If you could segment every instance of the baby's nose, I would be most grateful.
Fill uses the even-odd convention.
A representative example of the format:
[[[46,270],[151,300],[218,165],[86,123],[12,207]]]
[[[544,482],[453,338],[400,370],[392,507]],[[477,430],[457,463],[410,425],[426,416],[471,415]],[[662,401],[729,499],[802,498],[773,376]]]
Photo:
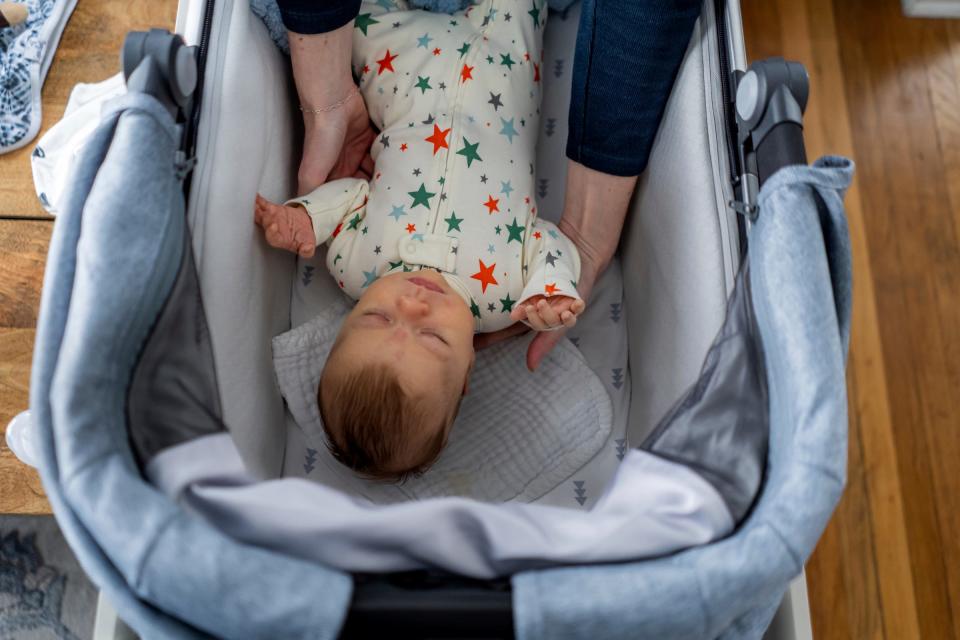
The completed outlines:
[[[429,304],[423,300],[407,295],[401,295],[398,301],[398,305],[402,313],[414,317],[421,317],[427,315],[430,310]]]

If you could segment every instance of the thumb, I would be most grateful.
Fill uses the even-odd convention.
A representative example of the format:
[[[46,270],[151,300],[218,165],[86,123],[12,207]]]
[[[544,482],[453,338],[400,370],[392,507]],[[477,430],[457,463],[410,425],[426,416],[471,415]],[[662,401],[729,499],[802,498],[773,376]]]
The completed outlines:
[[[538,368],[542,361],[564,336],[566,332],[565,330],[555,330],[557,331],[539,332],[535,337],[529,346],[527,354],[527,367],[531,372]]]

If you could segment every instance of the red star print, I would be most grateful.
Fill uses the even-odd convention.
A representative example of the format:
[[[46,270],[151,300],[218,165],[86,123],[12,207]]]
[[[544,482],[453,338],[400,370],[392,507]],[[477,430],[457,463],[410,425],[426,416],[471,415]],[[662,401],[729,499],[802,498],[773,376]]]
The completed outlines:
[[[529,197],[525,197],[524,200],[525,203],[528,204],[530,203],[530,199]]]
[[[379,180],[381,176],[381,173],[379,172],[376,173],[375,179]]]
[[[540,232],[538,231],[533,234],[535,239],[539,240],[542,236]]]
[[[442,130],[434,123],[434,130],[432,135],[424,140],[430,142],[434,145],[433,154],[434,155],[442,148],[449,149],[446,137],[452,129],[449,128]]]
[[[385,55],[382,59],[376,61],[379,66],[378,72],[378,76],[382,74],[385,71],[389,71],[393,72],[395,71],[392,65],[392,61],[398,57],[396,54],[393,55],[392,56],[388,48]]]
[[[409,223],[406,227],[407,232],[413,234],[416,230],[415,224]]]
[[[538,64],[534,62],[534,82],[539,82],[540,80],[540,68]]]
[[[487,286],[491,284],[495,286],[499,284],[495,278],[493,272],[496,266],[495,262],[488,267],[484,264],[482,260],[478,260],[480,271],[477,273],[472,275],[471,278],[479,280],[482,284],[482,292],[485,293]]]
[[[524,59],[527,61],[531,60],[530,59],[530,55],[527,51],[524,55]]]
[[[344,288],[344,284],[343,281],[338,281],[339,286],[342,288]]]
[[[435,48],[433,51],[433,55],[435,56],[439,56],[441,53],[441,49],[439,48]]]
[[[369,72],[370,70],[369,66],[365,64],[362,69],[360,74],[364,74]]]
[[[472,71],[475,67],[471,67],[464,63],[460,76],[461,82],[464,82],[469,79],[473,79],[472,75]]]
[[[408,146],[406,143],[402,143],[400,148],[401,152],[405,152],[407,150]]]
[[[333,232],[332,237],[335,239],[340,232],[342,228],[342,223],[339,223]]]
[[[548,296],[555,294],[557,292],[557,288],[555,283],[552,283],[545,285],[545,294]]]
[[[492,213],[500,211],[498,207],[499,199],[495,199],[490,195],[488,193],[488,201],[483,204],[488,208],[488,214],[492,214]]]

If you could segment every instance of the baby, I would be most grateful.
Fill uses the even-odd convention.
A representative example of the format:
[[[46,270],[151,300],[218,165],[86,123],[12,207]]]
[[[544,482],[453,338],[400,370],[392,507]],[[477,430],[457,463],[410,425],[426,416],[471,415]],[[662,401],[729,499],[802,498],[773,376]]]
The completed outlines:
[[[324,368],[318,390],[318,403],[332,453],[345,465],[371,478],[398,479],[425,471],[441,452],[467,387],[474,360],[473,333],[497,331],[519,320],[540,331],[573,326],[585,305],[575,289],[581,266],[576,246],[553,224],[536,218],[533,163],[538,127],[545,0],[486,0],[454,15],[408,10],[395,0],[364,3],[355,22],[353,64],[370,116],[380,131],[371,151],[376,167],[371,181],[349,178],[329,182],[280,206],[257,196],[254,216],[270,245],[310,257],[321,242],[327,242],[327,266],[340,288],[358,302],[344,322]]]

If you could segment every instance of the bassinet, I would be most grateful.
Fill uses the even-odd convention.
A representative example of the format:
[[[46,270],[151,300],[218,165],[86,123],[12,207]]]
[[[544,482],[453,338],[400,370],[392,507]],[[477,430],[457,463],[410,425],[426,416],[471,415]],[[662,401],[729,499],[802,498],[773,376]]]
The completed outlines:
[[[744,394],[761,399],[771,435],[764,490],[737,532],[722,541],[662,558],[626,563],[525,571],[492,586],[422,574],[400,587],[369,577],[357,578],[282,554],[237,543],[181,509],[143,481],[131,450],[142,451],[144,433],[154,451],[176,443],[178,432],[216,432],[226,424],[248,467],[263,478],[278,475],[284,440],[262,429],[282,407],[280,397],[258,398],[249,390],[269,387],[269,343],[231,349],[251,336],[271,336],[288,328],[292,262],[275,253],[237,262],[229,254],[254,254],[248,240],[211,220],[214,200],[248,177],[289,185],[296,156],[286,64],[244,2],[183,1],[177,31],[199,46],[201,88],[181,129],[170,118],[175,109],[154,69],[136,72],[129,94],[111,104],[81,158],[54,232],[45,279],[30,402],[41,434],[41,471],[54,513],[83,566],[128,623],[146,637],[335,637],[353,607],[346,630],[358,636],[389,627],[391,635],[481,637],[755,637],[767,628],[791,579],[799,574],[842,490],[845,470],[846,405],[843,370],[849,318],[849,256],[842,211],[843,163],[827,162],[835,173],[782,171],[763,187],[756,222],[747,228],[727,202],[749,198],[732,184],[741,171],[732,119],[727,61],[744,68],[738,3],[707,3],[686,57],[621,247],[629,325],[633,374],[629,440],[640,443],[696,377],[712,339],[723,330],[687,405],[693,405],[743,364],[763,378]],[[137,396],[136,370],[147,360],[185,382]],[[724,336],[751,335],[758,358],[724,360]],[[181,181],[195,153],[198,160],[183,197]],[[736,274],[744,253],[751,268]],[[166,108],[137,87],[170,102]],[[230,114],[244,104],[243,119]]]

